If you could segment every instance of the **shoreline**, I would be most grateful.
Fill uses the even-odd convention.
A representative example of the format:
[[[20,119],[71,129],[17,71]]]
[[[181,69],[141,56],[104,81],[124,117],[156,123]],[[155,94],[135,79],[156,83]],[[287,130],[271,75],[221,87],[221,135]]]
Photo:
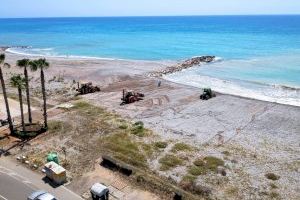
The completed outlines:
[[[150,63],[154,64],[163,65],[164,66],[154,70],[149,69],[144,73],[138,74],[147,77],[161,78],[163,80],[178,84],[189,87],[193,87],[200,92],[202,88],[195,86],[174,81],[168,79],[165,76],[179,72],[186,69],[197,67],[206,62],[198,62],[194,66],[192,63],[193,59],[196,58],[208,57],[209,59],[207,63],[214,61],[218,62],[218,57],[212,56],[197,56],[187,59],[181,61],[163,60],[162,61],[158,60],[153,61],[151,60],[143,60],[123,59],[119,59],[91,57],[85,57],[77,56],[79,57],[53,56],[27,55],[6,51],[11,47],[0,47],[0,54],[2,50],[2,52],[9,55],[13,57],[17,57],[20,59],[22,59],[18,57],[34,58],[39,58],[44,57],[50,60],[54,60],[59,61],[59,60],[68,62],[77,61],[82,62],[86,61],[87,62],[92,61],[107,62],[113,64],[114,62],[118,63],[119,62],[125,62],[137,64]],[[295,107],[300,107],[300,105],[296,105],[292,104],[278,102],[269,100],[265,100],[253,97],[249,97],[233,94],[223,92],[215,91],[217,94],[228,95],[241,98],[270,103]],[[290,87],[282,85],[279,85],[283,88],[290,90]],[[188,66],[184,65],[188,62]],[[126,75],[130,75],[130,71],[129,73]]]

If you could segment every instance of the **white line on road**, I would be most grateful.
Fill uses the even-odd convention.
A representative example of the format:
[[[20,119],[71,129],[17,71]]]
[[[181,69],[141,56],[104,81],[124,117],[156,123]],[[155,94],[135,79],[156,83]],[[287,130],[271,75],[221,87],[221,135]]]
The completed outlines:
[[[9,200],[3,196],[0,194],[0,198],[2,198],[4,200]]]
[[[27,180],[20,180],[20,178],[16,178],[19,176],[17,174],[13,175],[10,175],[15,173],[4,173],[0,171],[0,173],[6,174],[7,175],[16,180],[20,182],[22,182],[28,186],[30,188],[33,190],[36,190],[36,188],[32,186],[27,183],[27,184],[24,182]],[[30,183],[32,182],[27,181]],[[20,175],[19,177],[21,177]]]

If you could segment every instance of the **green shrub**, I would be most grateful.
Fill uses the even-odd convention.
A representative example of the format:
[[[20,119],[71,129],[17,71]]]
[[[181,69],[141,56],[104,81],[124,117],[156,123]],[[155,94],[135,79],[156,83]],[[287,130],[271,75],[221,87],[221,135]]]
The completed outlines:
[[[131,133],[137,136],[141,137],[145,136],[145,131],[143,122],[139,121],[139,122],[134,123],[132,129],[131,128]]]

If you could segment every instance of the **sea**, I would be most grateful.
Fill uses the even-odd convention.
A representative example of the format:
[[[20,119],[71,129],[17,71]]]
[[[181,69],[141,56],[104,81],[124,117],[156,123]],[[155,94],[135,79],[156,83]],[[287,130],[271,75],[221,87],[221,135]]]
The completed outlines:
[[[18,54],[62,57],[112,59],[147,60],[163,61],[167,60],[179,61],[202,55],[212,55],[217,57],[216,61],[212,63],[194,67],[180,72],[165,76],[164,78],[171,81],[201,88],[209,87],[218,92],[284,104],[300,106],[300,15],[278,15],[276,16],[189,16],[167,17],[108,17],[86,18],[54,18],[0,19],[0,46],[11,46],[7,51]]]

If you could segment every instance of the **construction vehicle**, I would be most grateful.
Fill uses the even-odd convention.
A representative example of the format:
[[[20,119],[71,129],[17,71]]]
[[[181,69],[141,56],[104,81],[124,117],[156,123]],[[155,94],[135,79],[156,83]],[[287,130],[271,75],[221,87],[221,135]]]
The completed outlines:
[[[123,90],[123,96],[121,100],[122,100],[122,101],[121,105],[133,103],[137,101],[143,100],[144,94],[136,92]]]
[[[80,84],[80,87],[78,82],[78,89],[75,90],[79,93],[79,95],[83,95],[91,93],[100,92],[100,90],[101,92],[100,87],[96,86],[93,86],[92,82],[87,82],[89,83],[84,83]]]
[[[203,92],[200,96],[200,99],[204,100],[208,100],[214,97],[216,97],[216,94],[209,88],[205,88],[204,87]]]

